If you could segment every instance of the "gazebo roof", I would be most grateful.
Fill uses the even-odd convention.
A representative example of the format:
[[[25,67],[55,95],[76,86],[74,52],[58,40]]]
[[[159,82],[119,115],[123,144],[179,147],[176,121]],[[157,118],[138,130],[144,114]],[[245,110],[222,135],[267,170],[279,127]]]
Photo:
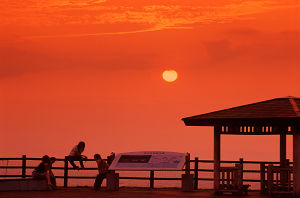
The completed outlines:
[[[212,112],[194,116],[188,117],[182,119],[187,126],[211,126],[215,125],[219,123],[225,123],[238,121],[242,122],[247,121],[271,121],[286,120],[296,120],[300,121],[300,98],[292,97],[286,97],[284,98],[277,98],[260,102],[245,105],[231,108]]]

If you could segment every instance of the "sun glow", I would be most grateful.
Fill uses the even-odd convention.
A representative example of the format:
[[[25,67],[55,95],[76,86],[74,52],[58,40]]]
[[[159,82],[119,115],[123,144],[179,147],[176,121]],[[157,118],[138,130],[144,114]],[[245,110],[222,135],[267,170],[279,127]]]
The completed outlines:
[[[172,82],[176,80],[178,76],[176,71],[174,70],[165,70],[162,75],[163,79],[168,82]]]

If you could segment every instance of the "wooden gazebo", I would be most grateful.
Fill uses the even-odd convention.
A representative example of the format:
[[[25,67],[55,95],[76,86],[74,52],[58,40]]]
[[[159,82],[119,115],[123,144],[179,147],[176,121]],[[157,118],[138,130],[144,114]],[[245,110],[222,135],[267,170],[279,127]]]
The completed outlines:
[[[214,189],[218,191],[220,183],[220,139],[221,135],[280,135],[280,168],[286,165],[286,135],[293,135],[293,165],[292,172],[293,182],[292,193],[295,195],[300,196],[300,109],[300,98],[290,97],[286,97],[284,98],[278,98],[222,110],[199,115],[188,117],[182,119],[186,126],[214,126]],[[281,174],[281,178],[283,178],[283,174]]]

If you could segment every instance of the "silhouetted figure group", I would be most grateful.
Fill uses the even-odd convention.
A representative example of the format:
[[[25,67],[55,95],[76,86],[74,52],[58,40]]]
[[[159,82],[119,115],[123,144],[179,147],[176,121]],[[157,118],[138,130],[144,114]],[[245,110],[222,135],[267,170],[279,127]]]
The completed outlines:
[[[57,188],[56,183],[56,179],[51,169],[52,169],[52,165],[56,160],[55,156],[50,158],[48,155],[46,155],[42,157],[41,162],[34,170],[32,173],[32,178],[35,179],[45,179],[47,183],[50,190],[56,189]],[[94,185],[94,189],[96,190],[100,190],[100,188],[104,179],[105,178],[108,171],[109,165],[111,164],[114,157],[112,152],[112,154],[108,159],[108,163],[104,160],[101,158],[100,154],[95,154],[94,156],[95,162],[96,160],[98,170],[98,174],[95,180]],[[75,146],[74,146],[69,155],[67,159],[69,161],[73,168],[79,170],[80,168],[73,162],[75,161],[79,161],[80,163],[81,168],[83,169],[85,168],[83,162],[83,160],[85,160],[88,158],[82,154],[85,148],[85,142],[81,141]]]

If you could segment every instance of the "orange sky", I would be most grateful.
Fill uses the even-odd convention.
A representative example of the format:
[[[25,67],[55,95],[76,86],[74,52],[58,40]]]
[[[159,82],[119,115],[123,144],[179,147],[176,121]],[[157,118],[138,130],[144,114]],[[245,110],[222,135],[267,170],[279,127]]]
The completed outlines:
[[[222,1],[186,0],[73,0],[33,0],[27,1],[1,0],[0,9],[0,132],[0,156],[16,157],[23,154],[36,157],[46,154],[64,157],[79,140],[84,140],[87,144],[85,154],[91,157],[96,152],[106,155],[112,151],[119,152],[146,150],[163,150],[183,152],[189,152],[203,159],[212,159],[213,140],[212,129],[207,127],[185,127],[180,119],[184,117],[262,100],[291,95],[300,97],[300,17],[300,3],[296,1],[280,1],[270,0],[254,1],[226,0]],[[247,160],[279,160],[279,138],[275,136],[271,137],[253,136],[227,136],[222,139],[222,159],[237,159],[242,156]],[[172,83],[163,82],[161,75],[165,69],[175,69],[179,76],[178,80]],[[289,146],[288,157],[291,151]]]

